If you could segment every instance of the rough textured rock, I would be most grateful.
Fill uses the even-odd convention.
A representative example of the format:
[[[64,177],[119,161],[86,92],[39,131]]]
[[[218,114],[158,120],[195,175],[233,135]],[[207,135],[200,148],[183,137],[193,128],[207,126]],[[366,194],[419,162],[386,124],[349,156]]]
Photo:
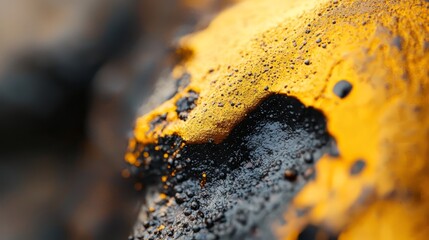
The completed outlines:
[[[174,148],[173,157],[189,146],[208,143],[223,144],[240,124],[270,95],[279,94],[296,97],[303,105],[320,110],[326,117],[328,133],[337,141],[338,149],[336,154],[324,154],[315,166],[317,176],[300,190],[284,213],[286,224],[275,227],[275,235],[280,238],[302,238],[320,234],[329,239],[337,234],[343,239],[423,239],[429,234],[427,217],[429,213],[429,193],[425,187],[429,181],[427,164],[429,127],[428,80],[429,51],[428,42],[429,3],[423,0],[401,1],[364,0],[316,1],[250,0],[224,11],[203,31],[182,39],[179,51],[183,57],[172,73],[174,79],[188,73],[191,77],[189,85],[152,111],[137,119],[134,136],[130,141],[126,160],[135,172],[149,168],[157,162],[144,152],[147,146],[160,147],[161,140],[178,135],[184,142]],[[192,91],[198,93],[196,104],[183,121],[177,113],[177,102]],[[167,164],[170,154],[159,161],[158,170]],[[160,124],[151,124],[160,116],[164,116]],[[202,165],[210,165],[206,159]],[[288,172],[291,179],[294,172]]]
[[[142,153],[152,160],[146,169],[133,169],[134,174],[143,177],[146,188],[146,201],[132,236],[137,239],[157,239],[161,238],[188,239],[192,238],[199,239],[267,239],[274,238],[271,229],[271,224],[282,219],[282,213],[292,198],[306,182],[314,178],[314,161],[331,149],[333,143],[326,131],[325,119],[321,113],[311,108],[305,108],[298,100],[275,94],[267,99],[253,111],[233,130],[228,138],[220,144],[209,143],[185,146],[175,154],[183,143],[181,137],[175,136],[159,139],[159,144],[145,147]]]

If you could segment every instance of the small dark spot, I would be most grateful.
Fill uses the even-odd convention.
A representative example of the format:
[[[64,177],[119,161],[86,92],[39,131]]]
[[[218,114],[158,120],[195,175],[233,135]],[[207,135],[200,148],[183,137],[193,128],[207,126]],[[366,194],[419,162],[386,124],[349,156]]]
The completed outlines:
[[[243,210],[241,209],[237,211],[237,213],[236,218],[238,222],[244,225],[247,223],[248,214]]]
[[[424,51],[427,51],[429,48],[429,41],[425,41],[424,44]],[[428,0],[428,1],[429,1],[429,0]]]
[[[298,236],[298,240],[315,240],[317,235],[318,229],[318,227],[313,225],[307,225]]]
[[[185,202],[186,198],[183,194],[179,193],[176,193],[175,195],[175,199],[176,203],[181,204],[184,202]]]
[[[309,226],[308,224],[298,236],[298,240],[314,240],[318,239],[329,240],[336,240],[339,238],[336,235],[329,232],[321,227],[313,225],[310,224]]]
[[[176,49],[175,59],[177,63],[184,62],[188,60],[189,59],[191,59],[194,54],[193,50],[189,49],[191,48],[184,47],[180,47]]]
[[[166,122],[167,117],[167,113],[165,113],[163,114],[158,116],[153,119],[150,123],[150,130],[156,129],[155,128],[156,126],[162,124],[165,120]]]
[[[336,24],[336,21],[334,20],[333,19],[332,24]]]
[[[320,43],[322,41],[321,38],[317,38],[316,41],[316,43]]]
[[[149,221],[144,221],[143,224],[144,227],[147,228],[150,226]]]
[[[355,161],[350,169],[350,174],[352,175],[356,175],[362,172],[366,165],[366,162],[364,160],[360,159],[356,161]]]
[[[210,218],[206,218],[205,221],[205,225],[206,223],[207,228],[209,228],[213,227],[214,223]]]
[[[194,196],[194,192],[190,190],[188,190],[185,192],[188,197],[191,198]]]
[[[191,215],[192,214],[192,210],[190,209],[185,209],[183,212],[184,215],[187,216]]]
[[[294,168],[287,168],[284,173],[284,177],[289,181],[295,181],[297,177],[298,173],[296,169]]]
[[[305,65],[310,65],[310,60],[308,59],[307,58],[304,62]]]
[[[305,208],[300,208],[296,210],[296,215],[299,217],[301,217],[308,214],[312,209],[312,207],[303,207]]]
[[[336,83],[333,89],[334,94],[341,98],[345,98],[351,91],[353,86],[346,80],[340,80],[340,81]]]
[[[401,52],[402,48],[403,38],[401,36],[397,36],[395,37],[394,37],[392,41],[392,45],[398,48],[398,50],[400,50]]]
[[[196,210],[198,210],[199,206],[199,203],[197,201],[193,201],[191,204],[191,209]]]
[[[305,162],[311,164],[309,163],[313,163],[313,155],[311,153],[307,152],[306,152],[303,157],[303,158]]]
[[[322,48],[326,48],[328,46],[326,44],[322,44],[321,46]]]
[[[413,109],[413,111],[417,113],[421,112],[422,108],[419,106],[415,106]]]
[[[192,228],[193,232],[199,232],[200,231],[200,227],[196,225],[195,224]]]
[[[264,89],[266,91],[270,88],[267,86],[265,86]]]
[[[199,217],[204,218],[205,215],[204,214],[202,211],[198,211],[197,214]]]
[[[187,96],[185,96],[176,101],[176,111],[178,114],[180,119],[182,120],[186,120],[190,111],[196,107],[196,103],[195,103],[199,96],[196,92],[192,91],[189,91]]]

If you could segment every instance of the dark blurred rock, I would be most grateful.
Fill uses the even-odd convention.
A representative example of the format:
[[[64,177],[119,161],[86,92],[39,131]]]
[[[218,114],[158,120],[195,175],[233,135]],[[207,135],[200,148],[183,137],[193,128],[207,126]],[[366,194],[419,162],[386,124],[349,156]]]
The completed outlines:
[[[80,234],[69,224],[71,212],[80,217],[78,205],[94,206],[94,198],[89,195],[101,186],[100,181],[112,188],[112,192],[121,195],[122,184],[117,170],[109,166],[98,168],[92,160],[102,157],[88,154],[88,158],[83,158],[85,150],[84,145],[87,141],[87,119],[92,93],[93,78],[100,68],[109,60],[120,56],[128,51],[140,30],[136,5],[135,1],[105,0],[52,1],[44,0],[8,0],[0,2],[0,100],[0,170],[1,174],[0,203],[0,233],[0,239],[63,239],[69,236],[95,238],[99,236],[123,236],[127,231],[127,221],[112,227],[112,220],[115,215],[120,220],[133,218],[126,210],[127,202],[106,204],[101,210],[93,210],[94,218],[86,218],[85,214],[77,223],[95,228]],[[125,206],[123,210],[125,215],[117,215],[118,209],[114,211],[112,206]],[[104,198],[117,199],[110,195],[99,194],[99,202]],[[83,174],[93,175],[85,181],[81,181]],[[84,165],[84,161],[93,163]],[[110,226],[110,230],[102,226]]]
[[[38,28],[42,29],[46,26],[35,25],[34,36],[26,36],[34,39],[34,43],[30,41],[26,45],[17,39],[17,46],[10,48],[15,48],[15,55],[0,54],[9,58],[2,58],[2,67],[0,73],[0,132],[2,136],[0,143],[9,148],[21,144],[27,140],[31,142],[50,137],[65,139],[78,139],[82,137],[85,131],[85,118],[87,110],[92,79],[95,74],[102,64],[114,57],[130,43],[137,29],[136,12],[131,2],[112,1],[91,1],[99,7],[90,11],[68,13],[74,16],[69,19],[72,23],[57,24],[52,31],[70,34],[68,38],[60,37],[52,42],[36,42],[44,32],[37,32]],[[39,10],[24,7],[16,11],[30,12]],[[61,5],[50,6],[54,9],[62,10]],[[16,38],[25,37],[25,34],[17,34]],[[98,15],[98,21],[94,21],[94,15]],[[45,16],[34,13],[40,18]],[[79,6],[75,11],[82,10]],[[39,0],[41,5],[45,1]],[[50,23],[41,21],[45,24]]]

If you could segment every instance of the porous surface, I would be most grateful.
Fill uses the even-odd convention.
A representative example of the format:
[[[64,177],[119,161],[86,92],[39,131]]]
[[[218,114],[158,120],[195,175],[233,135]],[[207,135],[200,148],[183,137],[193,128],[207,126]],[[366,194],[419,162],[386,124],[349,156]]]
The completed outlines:
[[[312,108],[307,108],[294,98],[279,95],[275,95],[268,98],[231,132],[230,136],[220,144],[209,143],[184,146],[177,155],[172,155],[176,150],[171,146],[180,146],[184,141],[177,136],[159,140],[160,151],[149,147],[145,151],[152,160],[148,168],[138,173],[147,178],[163,179],[157,182],[146,181],[146,203],[142,210],[140,218],[135,227],[133,238],[141,239],[275,239],[270,226],[275,221],[281,224],[283,220],[282,214],[289,202],[305,183],[314,178],[313,162],[330,149],[333,143],[326,131],[325,119],[321,113]]]
[[[184,59],[171,74],[178,78],[186,73],[191,76],[187,87],[149,113],[137,119],[134,135],[130,142],[126,161],[135,168],[145,168],[151,164],[151,158],[138,159],[144,146],[157,145],[159,139],[177,135],[188,145],[212,142],[220,144],[231,135],[236,126],[271,94],[282,94],[295,97],[305,105],[320,110],[326,116],[328,133],[336,140],[339,154],[322,156],[315,166],[317,176],[299,191],[284,214],[287,224],[275,227],[275,233],[278,238],[295,239],[304,230],[317,226],[338,234],[341,239],[424,239],[429,233],[429,192],[426,187],[429,183],[427,155],[429,155],[429,35],[429,2],[424,0],[399,1],[365,0],[318,1],[250,0],[238,4],[219,15],[205,30],[182,39],[180,51]],[[194,109],[187,112],[187,119],[180,119],[176,111],[178,101],[192,91],[198,94]],[[166,113],[164,122],[151,130],[150,125],[152,120]]]

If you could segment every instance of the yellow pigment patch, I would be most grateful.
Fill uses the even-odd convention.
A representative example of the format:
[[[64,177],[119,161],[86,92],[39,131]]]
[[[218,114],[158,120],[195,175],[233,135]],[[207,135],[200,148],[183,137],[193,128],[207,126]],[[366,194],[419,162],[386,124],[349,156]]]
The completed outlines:
[[[340,233],[339,239],[426,239],[429,234],[429,142],[429,2],[422,0],[403,1],[399,0],[345,0],[341,1],[321,0],[249,0],[238,4],[222,13],[203,31],[182,39],[180,51],[185,50],[191,54],[185,61],[174,69],[173,76],[178,77],[185,73],[190,73],[191,79],[189,86],[151,112],[139,118],[134,132],[135,138],[130,141],[129,148],[133,152],[135,144],[156,144],[158,137],[176,134],[189,143],[221,142],[241,120],[263,100],[272,94],[284,94],[298,98],[304,104],[320,110],[326,116],[329,132],[336,140],[340,154],[337,158],[323,156],[316,165],[317,178],[306,185],[295,198],[286,215],[288,225],[274,227],[279,238],[295,239],[306,224],[318,224]],[[178,119],[175,103],[191,90],[200,95],[186,121]],[[350,93],[342,99],[333,90],[342,79],[353,85]],[[150,124],[157,116],[167,113],[166,124],[151,129]],[[295,209],[310,208],[307,214],[297,217]],[[131,164],[135,163],[135,156],[127,154],[125,159]],[[363,171],[353,174],[354,170],[361,167]]]

